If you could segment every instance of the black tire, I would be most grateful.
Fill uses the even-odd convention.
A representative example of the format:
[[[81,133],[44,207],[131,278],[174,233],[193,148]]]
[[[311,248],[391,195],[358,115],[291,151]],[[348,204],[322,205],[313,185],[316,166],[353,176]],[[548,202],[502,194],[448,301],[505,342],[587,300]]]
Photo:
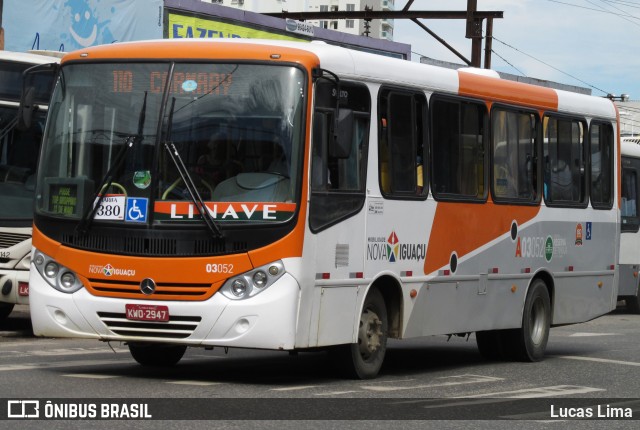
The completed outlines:
[[[625,300],[625,304],[628,312],[631,313],[636,314],[640,314],[640,296],[628,296],[623,300]]]
[[[476,332],[476,342],[480,353],[485,359],[493,361],[499,360],[503,360],[505,357],[503,335],[505,334],[500,330],[492,330],[490,331],[484,331]]]
[[[383,363],[386,351],[388,331],[388,320],[386,307],[383,295],[376,289],[372,289],[365,299],[362,313],[360,318],[357,343],[338,346],[331,351],[333,358],[346,376],[355,379],[371,379],[376,377]]]
[[[12,311],[14,307],[14,304],[10,303],[6,303],[2,302],[1,304],[0,302],[0,321],[1,321],[8,317]]]
[[[168,367],[173,366],[178,363],[183,356],[186,350],[186,346],[174,345],[150,344],[138,344],[134,343],[128,345],[132,356],[138,363],[144,366],[157,367]]]
[[[505,332],[505,345],[510,358],[520,361],[534,362],[543,360],[550,331],[551,315],[551,310],[549,293],[547,288],[545,282],[540,279],[535,279],[530,287],[525,302],[521,328]]]

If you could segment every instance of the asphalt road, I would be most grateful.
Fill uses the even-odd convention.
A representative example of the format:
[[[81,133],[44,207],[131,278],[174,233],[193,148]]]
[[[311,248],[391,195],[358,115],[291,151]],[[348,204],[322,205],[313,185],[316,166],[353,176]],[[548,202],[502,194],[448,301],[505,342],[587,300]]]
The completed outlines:
[[[584,428],[637,428],[640,408],[640,315],[629,315],[622,309],[587,323],[552,329],[545,360],[539,363],[491,362],[483,360],[478,352],[474,338],[438,337],[390,342],[386,361],[378,378],[369,382],[341,379],[324,352],[308,352],[291,355],[286,352],[190,348],[181,362],[173,368],[147,368],[139,366],[130,356],[126,345],[86,340],[34,338],[31,332],[28,308],[19,306],[10,317],[0,324],[0,388],[4,401],[38,399],[42,404],[91,403],[99,410],[103,403],[144,403],[154,420],[84,421],[12,419],[13,428],[59,428],[185,428],[299,428],[301,423],[310,428],[460,428],[513,428],[516,419],[519,428],[568,427],[564,413],[587,413],[590,408],[594,416],[582,421],[572,421],[570,426]],[[0,418],[4,409],[18,406],[0,404]],[[619,419],[631,412],[633,421]],[[598,413],[607,415],[596,421]]]

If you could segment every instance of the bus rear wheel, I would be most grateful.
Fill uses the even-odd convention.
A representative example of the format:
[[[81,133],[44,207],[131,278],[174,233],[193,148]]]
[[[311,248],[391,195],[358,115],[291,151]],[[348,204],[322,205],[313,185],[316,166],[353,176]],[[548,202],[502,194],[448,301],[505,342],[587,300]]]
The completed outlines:
[[[508,345],[509,351],[509,355],[516,360],[533,362],[543,360],[549,335],[551,319],[551,310],[549,293],[544,281],[536,278],[531,285],[526,298],[523,313],[522,324],[521,328],[507,331],[505,334],[506,338],[505,346]]]
[[[131,343],[128,345],[132,357],[140,364],[144,366],[157,367],[169,367],[178,363],[183,356],[186,350],[186,346],[176,345],[148,344]]]
[[[370,379],[376,377],[382,365],[386,352],[388,329],[388,322],[386,306],[383,296],[377,289],[372,289],[365,299],[359,323],[357,343],[338,346],[332,350],[333,357],[347,377],[358,379]]]

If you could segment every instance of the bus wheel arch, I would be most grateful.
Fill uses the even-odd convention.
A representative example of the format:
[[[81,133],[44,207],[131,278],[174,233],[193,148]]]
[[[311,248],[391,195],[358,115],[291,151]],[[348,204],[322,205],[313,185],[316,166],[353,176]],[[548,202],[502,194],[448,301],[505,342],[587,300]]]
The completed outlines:
[[[383,363],[386,352],[388,336],[399,337],[401,332],[401,291],[399,283],[391,277],[382,277],[374,282],[365,292],[355,329],[355,343],[335,346],[330,351],[334,362],[345,376],[356,379],[371,379],[376,377]]]
[[[368,295],[373,289],[378,289],[384,298],[387,313],[388,327],[388,337],[397,339],[401,338],[402,328],[402,316],[403,312],[402,305],[402,289],[398,280],[390,276],[385,275],[373,282],[373,283],[367,292]]]

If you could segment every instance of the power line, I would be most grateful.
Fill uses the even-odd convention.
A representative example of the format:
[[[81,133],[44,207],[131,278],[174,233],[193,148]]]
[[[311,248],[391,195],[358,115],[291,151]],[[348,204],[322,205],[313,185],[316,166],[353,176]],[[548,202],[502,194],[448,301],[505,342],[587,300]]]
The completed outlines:
[[[513,46],[508,44],[505,42],[493,36],[493,40],[497,41],[508,47],[517,51],[524,55],[525,55],[549,67],[582,83],[605,94],[610,94],[610,92],[601,89],[591,84],[556,67],[529,54],[528,54]]]
[[[625,15],[605,10],[601,9],[592,8],[575,4],[571,3],[568,3],[556,0],[546,0],[550,2],[551,2],[570,6],[598,12],[600,13],[604,13],[619,16],[625,17],[626,16],[630,16],[629,14],[625,14]],[[640,19],[640,18],[634,17],[632,18],[636,19]]]
[[[506,63],[521,74],[523,77],[527,77],[526,74],[519,69],[511,63],[504,58],[504,57],[499,54],[493,49],[491,49],[491,52],[496,55]]]
[[[625,11],[615,6],[611,5],[609,6],[621,12],[627,13],[627,16],[623,16],[621,15],[620,17],[634,25],[639,26],[640,28],[640,24],[629,19],[629,17],[632,18],[637,19],[639,18],[629,14]],[[603,6],[601,6],[597,5],[591,1],[589,0],[585,0],[589,3],[593,5],[603,9],[605,11],[607,10],[601,7]],[[602,0],[599,1],[601,1],[604,3]]]

